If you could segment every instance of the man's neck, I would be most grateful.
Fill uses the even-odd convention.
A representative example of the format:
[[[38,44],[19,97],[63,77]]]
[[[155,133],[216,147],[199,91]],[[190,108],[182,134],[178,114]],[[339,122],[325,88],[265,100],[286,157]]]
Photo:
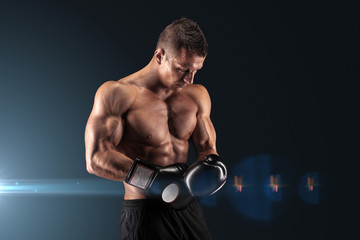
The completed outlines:
[[[153,58],[149,64],[139,71],[137,74],[138,75],[137,82],[138,85],[147,89],[151,91],[161,99],[164,100],[170,96],[171,94],[175,92],[175,91],[165,86],[161,83],[159,75],[157,70],[156,61],[155,63]]]

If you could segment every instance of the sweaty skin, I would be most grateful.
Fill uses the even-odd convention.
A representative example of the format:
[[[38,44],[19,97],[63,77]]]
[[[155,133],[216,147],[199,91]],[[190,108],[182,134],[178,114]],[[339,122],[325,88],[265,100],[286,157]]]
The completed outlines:
[[[86,159],[88,172],[107,179],[123,181],[135,158],[139,158],[161,166],[165,166],[175,163],[186,163],[188,158],[189,141],[191,137],[198,155],[198,159],[202,159],[209,154],[216,154],[216,134],[210,118],[210,112],[211,104],[208,92],[202,85],[193,84],[194,75],[202,66],[205,58],[189,53],[183,49],[174,56],[168,56],[158,48],[149,64],[138,72],[117,81],[108,81],[99,88],[95,96],[94,105],[86,126],[85,135]],[[124,199],[142,199],[147,197],[143,191],[124,182],[125,190]]]

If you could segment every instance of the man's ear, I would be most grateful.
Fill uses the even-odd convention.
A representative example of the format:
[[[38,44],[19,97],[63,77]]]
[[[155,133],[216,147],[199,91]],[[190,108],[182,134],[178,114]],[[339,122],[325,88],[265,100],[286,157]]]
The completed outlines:
[[[164,55],[165,53],[163,49],[159,48],[160,49],[156,49],[154,53],[155,58],[157,63],[160,64],[161,64],[164,58]]]

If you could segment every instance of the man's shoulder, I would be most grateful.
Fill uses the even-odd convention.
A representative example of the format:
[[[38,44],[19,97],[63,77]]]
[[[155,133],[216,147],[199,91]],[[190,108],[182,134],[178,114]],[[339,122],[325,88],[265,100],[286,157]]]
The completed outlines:
[[[192,84],[183,88],[183,93],[192,99],[198,107],[204,107],[210,104],[210,99],[209,94],[207,90],[203,85],[199,84]]]
[[[190,85],[186,85],[188,86],[184,87],[184,90],[189,91],[203,92],[207,92],[207,90],[203,85],[199,84],[192,84]]]
[[[194,100],[204,98],[209,96],[209,94],[207,90],[203,85],[199,84],[192,84],[183,88],[183,93],[191,97],[192,98],[194,98]]]
[[[98,89],[96,95],[97,95],[104,99],[110,100],[121,99],[125,99],[134,97],[136,94],[136,88],[132,85],[124,83],[120,81],[115,81],[111,80],[103,83]]]
[[[124,83],[120,81],[115,81],[111,80],[103,83],[98,89],[96,93],[95,102],[106,108],[115,112],[122,109],[128,109],[134,100],[136,96],[136,89],[132,85]]]
[[[105,82],[99,87],[98,91],[101,93],[107,94],[111,93],[122,92],[131,92],[136,91],[136,90],[135,86],[127,83],[125,83],[119,80],[118,81],[110,80]]]

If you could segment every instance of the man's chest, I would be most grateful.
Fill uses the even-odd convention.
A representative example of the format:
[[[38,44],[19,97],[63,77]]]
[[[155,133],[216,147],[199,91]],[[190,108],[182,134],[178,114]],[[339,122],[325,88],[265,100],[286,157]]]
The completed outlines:
[[[176,94],[165,100],[161,100],[151,95],[146,95],[138,97],[133,104],[125,118],[125,131],[127,132],[127,136],[133,140],[148,141],[156,145],[168,141],[174,137],[181,140],[188,140],[196,126],[196,119],[197,107],[192,99],[183,94]]]

